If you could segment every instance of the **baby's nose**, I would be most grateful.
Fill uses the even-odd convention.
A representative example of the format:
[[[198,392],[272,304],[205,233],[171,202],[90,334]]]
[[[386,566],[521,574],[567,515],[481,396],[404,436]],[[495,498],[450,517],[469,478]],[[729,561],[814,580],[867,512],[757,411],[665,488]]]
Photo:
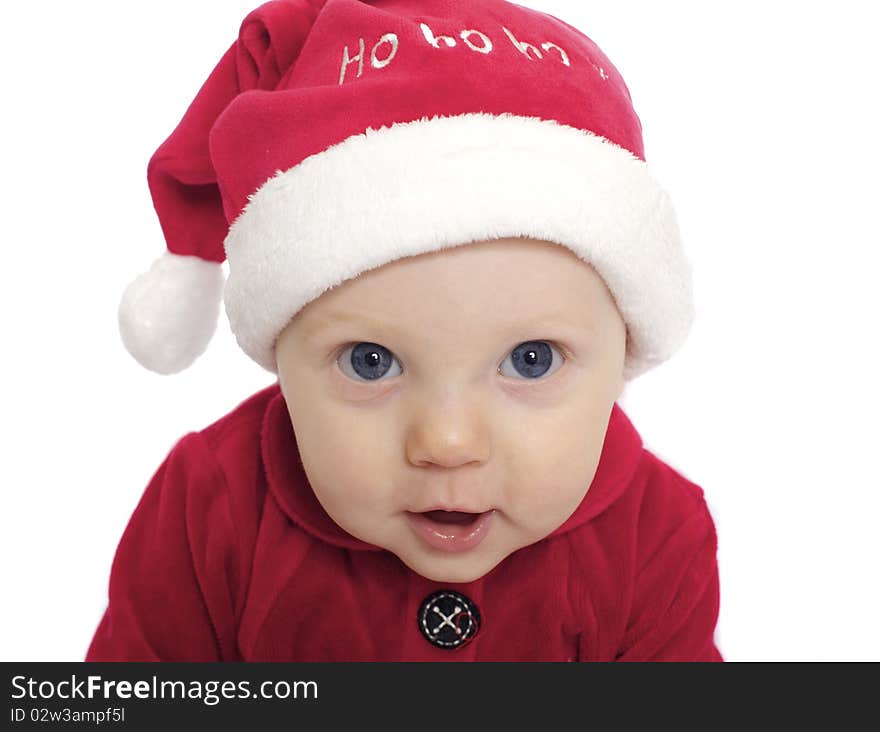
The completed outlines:
[[[434,465],[446,468],[453,468],[472,463],[486,463],[491,451],[491,441],[488,427],[478,405],[460,400],[442,402],[417,409],[409,426],[406,443],[407,457],[410,463],[416,466]]]

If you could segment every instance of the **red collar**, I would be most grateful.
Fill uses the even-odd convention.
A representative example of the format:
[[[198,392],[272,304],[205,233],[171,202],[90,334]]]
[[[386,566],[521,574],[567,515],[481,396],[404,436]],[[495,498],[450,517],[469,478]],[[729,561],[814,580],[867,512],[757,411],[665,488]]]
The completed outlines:
[[[281,508],[291,520],[313,535],[327,542],[347,549],[376,551],[381,549],[354,537],[337,525],[323,509],[310,487],[300,459],[290,418],[280,387],[276,384],[272,389],[277,392],[269,398],[262,424],[261,440],[263,461],[270,490]],[[603,511],[623,493],[635,472],[643,447],[641,437],[620,407],[614,403],[600,459],[593,482],[583,501],[571,516],[550,535],[557,536],[582,525]]]

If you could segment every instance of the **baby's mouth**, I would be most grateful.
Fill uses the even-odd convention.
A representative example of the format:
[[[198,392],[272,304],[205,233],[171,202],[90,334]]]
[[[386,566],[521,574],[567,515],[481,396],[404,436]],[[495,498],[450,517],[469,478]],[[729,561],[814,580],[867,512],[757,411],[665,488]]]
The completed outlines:
[[[424,512],[421,514],[433,521],[444,524],[469,525],[476,521],[481,514],[458,511],[433,510]]]
[[[482,542],[489,530],[495,510],[491,509],[483,512],[450,511],[438,509],[421,512],[405,512],[409,523],[418,536],[431,547],[446,552],[463,552],[473,548]]]

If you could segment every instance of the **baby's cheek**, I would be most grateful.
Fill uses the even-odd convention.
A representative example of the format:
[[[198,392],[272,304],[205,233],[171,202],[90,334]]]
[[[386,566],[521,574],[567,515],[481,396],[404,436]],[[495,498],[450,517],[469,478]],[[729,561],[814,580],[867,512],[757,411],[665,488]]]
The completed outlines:
[[[370,462],[375,452],[376,437],[361,423],[336,417],[331,408],[313,410],[306,414],[302,414],[295,424],[296,436],[304,463],[310,464],[314,472],[357,473]]]
[[[320,472],[323,490],[332,496],[334,501],[357,509],[368,509],[386,498],[393,480],[387,465],[382,460],[382,451],[365,445],[362,449],[353,449],[351,444],[345,452],[339,450],[324,459]]]
[[[372,474],[374,470],[360,452],[352,449],[352,444],[343,440],[323,439],[321,433],[312,433],[313,439],[303,440],[300,446],[300,455],[306,476],[313,491],[326,510],[332,514],[340,512],[347,507],[364,499],[364,477]]]
[[[522,518],[538,532],[555,528],[573,512],[584,498],[595,474],[596,462],[595,457],[572,445],[547,445],[546,450],[532,453],[534,457],[526,463],[520,458],[519,469],[514,473],[513,502]]]
[[[536,496],[535,504],[533,508],[537,525],[546,530],[553,530],[563,521],[571,515],[583,499],[587,486],[582,480],[560,480],[544,483],[541,487],[540,496]]]

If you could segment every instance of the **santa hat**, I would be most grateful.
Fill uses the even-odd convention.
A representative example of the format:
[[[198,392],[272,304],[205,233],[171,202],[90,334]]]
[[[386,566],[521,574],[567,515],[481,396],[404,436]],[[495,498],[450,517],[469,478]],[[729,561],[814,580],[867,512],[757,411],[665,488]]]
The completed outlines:
[[[125,291],[119,312],[121,336],[130,353],[145,367],[162,374],[184,370],[204,351],[216,327],[221,296],[238,345],[257,363],[276,374],[274,346],[278,334],[303,306],[346,279],[396,259],[492,238],[528,237],[562,244],[595,268],[610,290],[628,329],[625,378],[630,380],[670,357],[682,345],[693,320],[691,276],[671,202],[645,164],[640,122],[623,79],[602,51],[584,34],[553,16],[500,0],[272,0],[247,15],[236,40],[216,65],[176,128],[149,160],[148,182],[168,250]],[[229,276],[224,288],[221,262],[228,260]]]

